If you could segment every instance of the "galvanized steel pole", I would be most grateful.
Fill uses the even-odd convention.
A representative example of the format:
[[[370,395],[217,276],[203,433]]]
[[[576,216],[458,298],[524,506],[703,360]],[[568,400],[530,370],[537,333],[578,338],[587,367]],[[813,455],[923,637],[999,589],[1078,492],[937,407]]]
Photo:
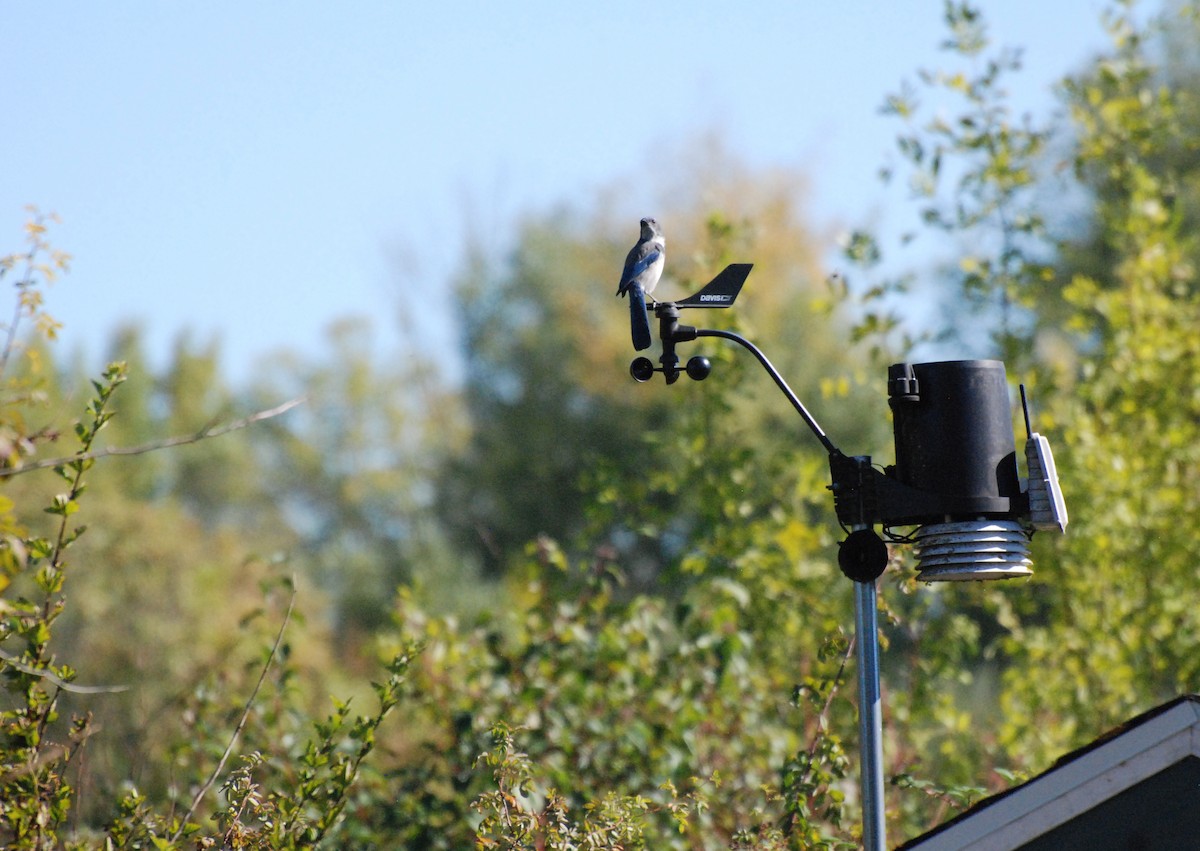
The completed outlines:
[[[875,580],[867,582],[854,581],[859,703],[859,712],[863,845],[866,851],[883,851],[885,844],[885,814],[883,788],[882,715],[879,673],[879,653]]]

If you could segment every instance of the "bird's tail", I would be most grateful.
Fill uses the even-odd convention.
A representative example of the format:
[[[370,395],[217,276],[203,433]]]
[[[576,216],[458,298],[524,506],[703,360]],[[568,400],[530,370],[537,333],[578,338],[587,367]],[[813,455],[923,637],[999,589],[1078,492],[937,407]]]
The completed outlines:
[[[631,316],[631,330],[633,346],[638,352],[650,347],[652,343],[650,326],[646,306],[645,296],[642,286],[636,282],[632,282],[628,288],[629,301]]]

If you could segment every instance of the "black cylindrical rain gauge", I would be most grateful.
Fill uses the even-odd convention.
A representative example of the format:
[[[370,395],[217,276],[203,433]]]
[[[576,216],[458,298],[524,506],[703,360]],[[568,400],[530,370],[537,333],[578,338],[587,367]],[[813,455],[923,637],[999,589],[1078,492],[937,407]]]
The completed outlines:
[[[888,477],[933,498],[908,502],[908,516],[890,517],[889,523],[919,524],[914,540],[920,578],[925,581],[962,581],[1030,576],[1029,535],[1019,518],[1028,514],[1028,497],[1022,490],[1018,470],[1010,398],[1004,363],[993,360],[967,360],[919,364],[896,364],[889,368],[889,402],[893,410],[896,462]]]
[[[981,510],[1009,510],[1011,499],[1020,495],[1011,407],[1004,364],[993,359],[917,364],[897,364],[889,368],[889,401],[893,412],[896,458],[895,477],[906,485],[978,505]]]

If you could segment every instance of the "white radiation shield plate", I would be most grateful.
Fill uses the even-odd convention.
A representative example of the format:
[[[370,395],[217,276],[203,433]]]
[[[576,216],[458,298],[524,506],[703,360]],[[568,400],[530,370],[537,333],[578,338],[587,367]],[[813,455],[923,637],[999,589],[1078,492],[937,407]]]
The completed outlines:
[[[1028,576],[1032,575],[1027,533],[1018,522],[1007,520],[979,520],[925,525],[916,532],[915,546],[920,580],[926,582],[994,580]]]
[[[1036,433],[1032,433],[1026,443],[1025,452],[1029,476],[1027,489],[1030,509],[1030,523],[1036,530],[1064,532],[1069,520],[1052,453],[1046,438]]]

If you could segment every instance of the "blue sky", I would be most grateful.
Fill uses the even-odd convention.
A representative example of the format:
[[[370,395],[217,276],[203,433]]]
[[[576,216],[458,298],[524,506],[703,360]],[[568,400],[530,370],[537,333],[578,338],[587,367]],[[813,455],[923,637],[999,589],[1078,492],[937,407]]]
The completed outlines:
[[[374,315],[385,338],[401,299],[418,293],[441,311],[469,219],[503,236],[517,217],[565,203],[589,203],[598,187],[652,173],[656,151],[676,149],[694,135],[718,129],[734,152],[750,165],[799,167],[812,177],[810,216],[821,229],[891,214],[875,173],[892,144],[895,127],[877,111],[886,93],[938,60],[941,2],[770,2],[752,3],[382,2],[34,3],[0,2],[0,81],[6,120],[0,139],[0,251],[19,249],[26,203],[62,217],[51,238],[74,256],[73,270],[50,293],[49,311],[65,323],[64,344],[98,358],[116,325],[139,321],[160,358],[182,330],[220,341],[227,373],[248,378],[257,359],[278,347],[317,353],[329,322],[350,315]],[[1039,113],[1053,108],[1050,85],[1105,44],[1098,0],[984,0],[995,41],[1024,47],[1026,69],[1013,87],[1017,105]],[[643,210],[630,198],[631,241]]]

